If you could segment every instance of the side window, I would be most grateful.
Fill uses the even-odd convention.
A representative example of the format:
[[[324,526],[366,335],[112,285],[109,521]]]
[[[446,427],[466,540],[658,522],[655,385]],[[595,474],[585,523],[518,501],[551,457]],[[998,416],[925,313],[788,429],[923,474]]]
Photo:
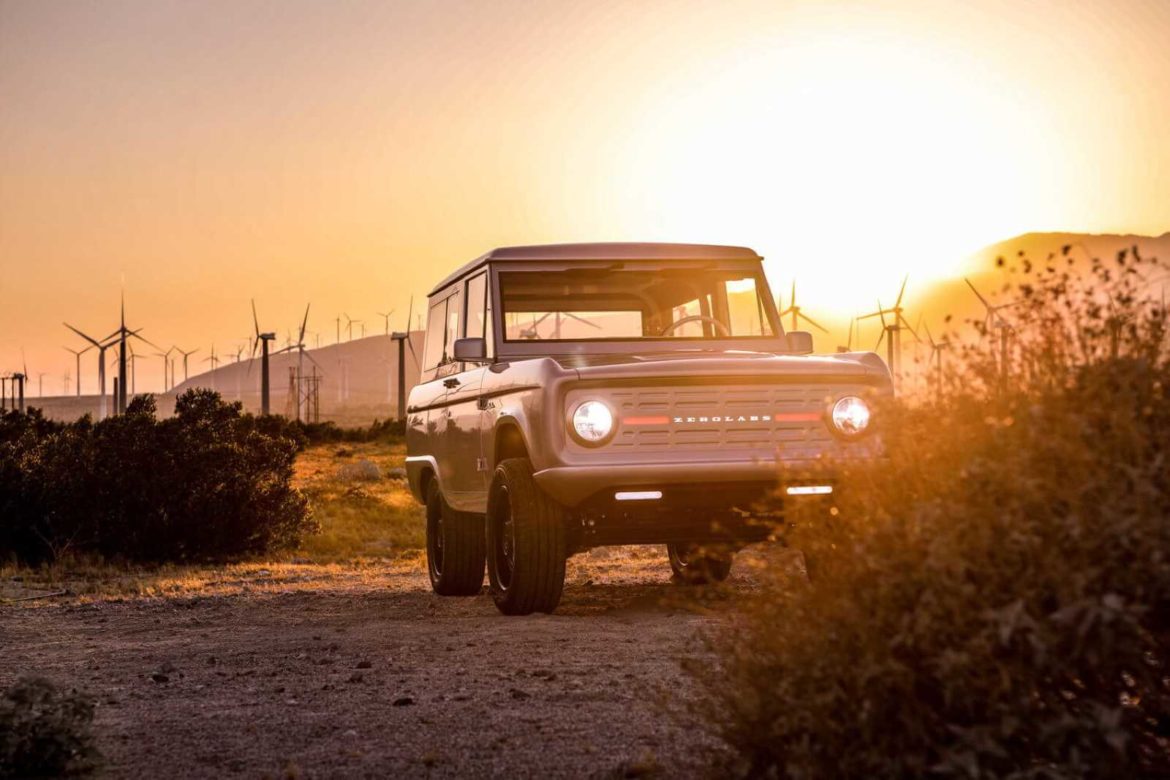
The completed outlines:
[[[486,337],[486,274],[481,274],[467,281],[467,313],[466,336],[470,338]]]
[[[447,304],[447,299],[432,303],[428,315],[424,360],[424,370],[432,370],[439,366],[443,359],[445,345],[444,341]]]
[[[453,361],[454,342],[459,338],[462,307],[459,294],[455,293],[446,299],[446,336],[442,354],[441,365]]]

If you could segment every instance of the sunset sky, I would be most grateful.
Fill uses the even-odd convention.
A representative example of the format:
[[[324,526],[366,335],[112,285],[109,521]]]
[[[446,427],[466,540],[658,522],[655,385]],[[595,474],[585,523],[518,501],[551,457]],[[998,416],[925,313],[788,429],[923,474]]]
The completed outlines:
[[[74,362],[61,345],[76,345],[61,320],[105,335],[116,327],[119,288],[124,275],[130,325],[162,345],[230,352],[251,331],[250,298],[256,297],[263,326],[284,334],[312,301],[310,328],[332,343],[335,317],[344,311],[381,333],[379,312],[394,308],[401,329],[412,292],[419,312],[429,287],[457,265],[496,245],[591,240],[658,240],[746,244],[765,254],[772,284],[785,290],[795,274],[808,311],[838,316],[895,290],[905,271],[920,285],[958,274],[971,251],[1021,232],[1044,230],[1159,234],[1170,229],[1170,2],[1126,0],[807,2],[446,2],[165,2],[0,1],[0,373],[19,368],[21,347],[53,393]],[[153,361],[139,374],[139,389],[158,387]]]

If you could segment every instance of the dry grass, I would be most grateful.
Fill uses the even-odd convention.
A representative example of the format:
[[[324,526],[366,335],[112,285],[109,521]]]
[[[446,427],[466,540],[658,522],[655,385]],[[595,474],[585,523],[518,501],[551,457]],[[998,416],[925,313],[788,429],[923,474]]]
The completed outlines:
[[[309,498],[322,532],[306,539],[293,558],[308,558],[316,562],[333,562],[372,558],[395,557],[406,551],[422,549],[425,541],[424,511],[411,496],[404,479],[390,478],[394,470],[404,467],[405,443],[397,442],[326,445],[309,449],[298,458],[294,482]],[[382,472],[382,478],[374,480],[347,480],[339,472],[346,466],[353,466],[363,460],[373,463]]]
[[[96,558],[70,558],[36,568],[12,565],[0,565],[0,602],[64,591],[83,600],[128,597],[180,597],[233,595],[243,593],[279,593],[313,589],[328,579],[331,588],[368,588],[383,580],[400,578],[414,566],[385,566],[388,560],[410,563],[420,560],[426,535],[422,508],[411,498],[405,480],[393,478],[394,470],[403,468],[406,446],[401,441],[352,444],[330,444],[309,448],[298,457],[294,484],[308,496],[321,532],[307,538],[299,549],[265,559],[226,565],[173,565],[145,566],[113,563]],[[382,476],[375,480],[345,480],[340,473],[342,467],[367,460],[378,466]]]

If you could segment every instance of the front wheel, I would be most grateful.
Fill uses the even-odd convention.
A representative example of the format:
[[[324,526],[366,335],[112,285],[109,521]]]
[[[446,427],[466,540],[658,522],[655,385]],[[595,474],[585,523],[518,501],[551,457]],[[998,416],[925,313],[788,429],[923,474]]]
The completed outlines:
[[[434,593],[444,596],[469,596],[479,594],[484,578],[485,554],[483,523],[481,518],[452,510],[443,499],[437,480],[432,478],[428,486],[426,496],[426,548],[429,577]]]
[[[524,615],[536,612],[552,612],[560,602],[565,577],[566,547],[565,514],[563,508],[541,491],[534,479],[532,467],[526,458],[514,458],[501,461],[494,473],[489,493],[486,530],[488,571],[492,597],[499,611],[507,615]]]
[[[733,552],[713,547],[705,547],[692,543],[670,543],[668,547],[668,555],[672,571],[676,580],[684,584],[696,585],[722,582],[729,576],[732,564]]]

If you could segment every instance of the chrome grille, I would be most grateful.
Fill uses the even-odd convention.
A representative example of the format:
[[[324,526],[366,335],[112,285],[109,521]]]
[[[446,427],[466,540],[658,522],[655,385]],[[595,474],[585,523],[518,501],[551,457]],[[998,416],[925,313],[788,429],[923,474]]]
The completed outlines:
[[[846,445],[830,433],[822,415],[831,400],[846,394],[864,394],[867,389],[856,384],[771,384],[695,386],[682,388],[639,387],[572,390],[568,398],[570,407],[587,398],[602,398],[611,404],[619,420],[618,431],[610,444],[591,452],[624,453],[632,460],[668,453],[709,453],[720,458],[809,459],[842,453]]]

